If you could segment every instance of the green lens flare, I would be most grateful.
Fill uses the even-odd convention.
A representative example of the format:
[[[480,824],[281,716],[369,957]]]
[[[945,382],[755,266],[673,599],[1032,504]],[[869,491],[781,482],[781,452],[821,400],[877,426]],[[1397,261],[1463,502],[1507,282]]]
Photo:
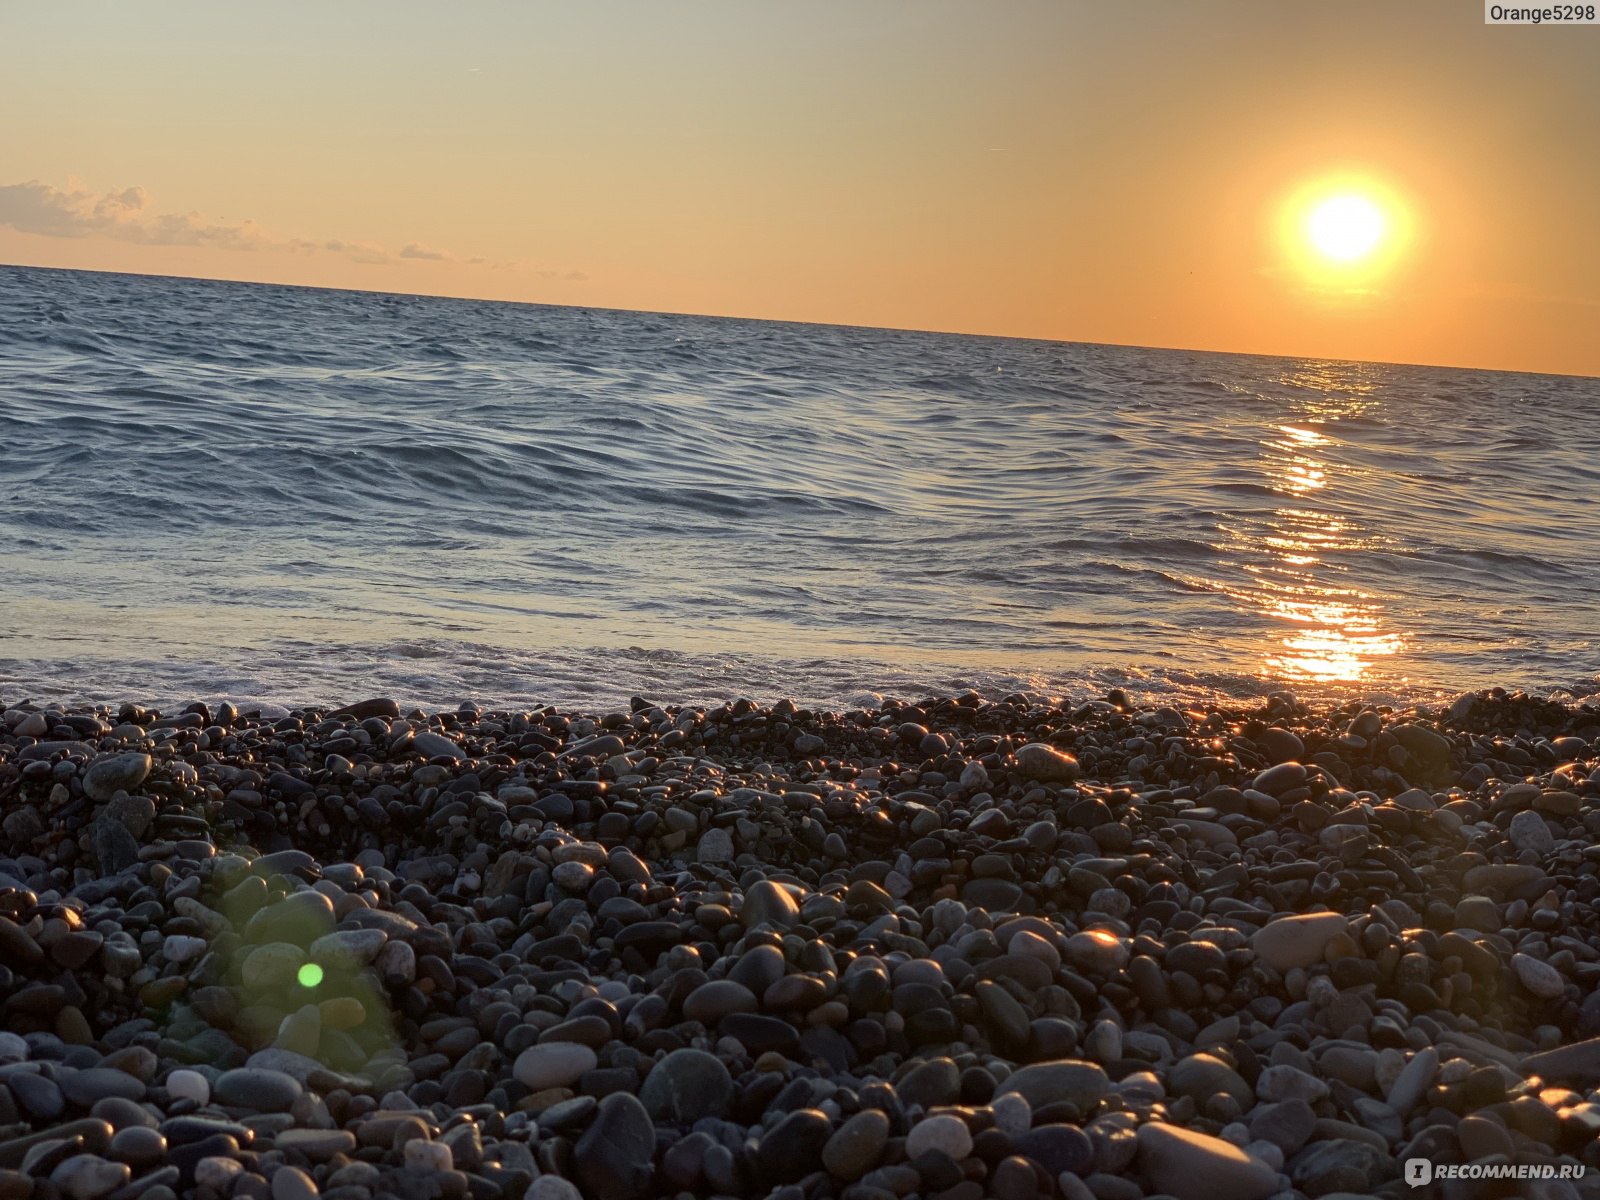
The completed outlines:
[[[318,964],[308,963],[299,968],[297,977],[300,985],[305,988],[309,989],[317,987],[322,982],[324,974],[323,970]]]

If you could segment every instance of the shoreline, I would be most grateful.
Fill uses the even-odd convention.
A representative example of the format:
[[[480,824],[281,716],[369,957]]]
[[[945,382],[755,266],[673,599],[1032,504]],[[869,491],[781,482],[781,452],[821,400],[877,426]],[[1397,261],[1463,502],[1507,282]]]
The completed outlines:
[[[1286,692],[1234,705],[1135,706],[1124,696],[1068,705],[968,693],[839,713],[746,701],[703,708],[405,712],[391,699],[256,718],[231,706],[7,708],[0,722],[0,1094],[0,1192],[9,1200],[170,1200],[174,1196],[357,1200],[631,1200],[682,1193],[880,1200],[915,1194],[951,1200],[1405,1194],[1404,1160],[1600,1167],[1600,709],[1514,694],[1477,693],[1426,711],[1299,704]],[[1554,1182],[1548,1195],[1594,1195],[1595,1185]]]

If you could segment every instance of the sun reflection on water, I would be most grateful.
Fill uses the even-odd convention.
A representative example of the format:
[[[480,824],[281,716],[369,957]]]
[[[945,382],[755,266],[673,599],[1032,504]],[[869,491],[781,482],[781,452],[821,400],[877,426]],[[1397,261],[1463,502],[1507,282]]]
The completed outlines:
[[[1380,597],[1343,584],[1346,555],[1375,547],[1382,541],[1339,512],[1339,480],[1356,481],[1366,471],[1338,458],[1338,423],[1369,412],[1377,403],[1373,386],[1360,378],[1360,368],[1328,366],[1287,376],[1282,382],[1293,390],[1313,393],[1312,397],[1294,399],[1291,419],[1275,425],[1262,440],[1260,462],[1271,491],[1289,501],[1258,519],[1227,530],[1248,581],[1228,591],[1237,601],[1259,610],[1284,627],[1262,658],[1263,673],[1277,679],[1319,683],[1356,683],[1368,677],[1378,662],[1401,652],[1405,641],[1393,627]]]

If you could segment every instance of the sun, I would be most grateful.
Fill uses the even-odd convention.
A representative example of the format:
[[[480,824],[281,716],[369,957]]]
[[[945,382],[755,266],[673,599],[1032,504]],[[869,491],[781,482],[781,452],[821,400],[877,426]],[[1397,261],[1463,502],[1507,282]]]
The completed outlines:
[[[1314,206],[1306,219],[1305,232],[1314,250],[1325,259],[1335,263],[1354,263],[1370,257],[1380,246],[1388,229],[1384,214],[1377,204],[1365,195],[1347,193],[1329,197]]]
[[[1279,246],[1289,273],[1322,300],[1367,304],[1386,292],[1384,283],[1410,254],[1416,239],[1412,204],[1393,183],[1373,171],[1343,171],[1305,179],[1283,198],[1276,223]]]

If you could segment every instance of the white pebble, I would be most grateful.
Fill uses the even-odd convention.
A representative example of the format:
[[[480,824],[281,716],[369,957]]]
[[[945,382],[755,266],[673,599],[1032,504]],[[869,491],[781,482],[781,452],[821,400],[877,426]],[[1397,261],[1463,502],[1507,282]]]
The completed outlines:
[[[430,1141],[419,1138],[413,1138],[404,1145],[403,1154],[405,1165],[409,1168],[417,1170],[444,1171],[454,1169],[453,1156],[449,1146],[441,1142]]]
[[[905,1144],[908,1158],[914,1159],[930,1151],[939,1151],[957,1160],[967,1157],[972,1151],[972,1136],[963,1120],[953,1115],[938,1115],[924,1119],[912,1127]]]
[[[166,1079],[166,1089],[173,1099],[192,1099],[197,1105],[204,1106],[210,1101],[210,1087],[207,1078],[199,1072],[187,1069],[179,1069],[171,1072]]]
[[[170,963],[182,963],[197,958],[207,950],[207,944],[204,939],[186,935],[174,934],[166,937],[163,946],[163,955]]]
[[[1031,1106],[1026,1098],[1018,1093],[1006,1093],[997,1097],[991,1102],[990,1107],[996,1127],[1012,1138],[1017,1138],[1027,1133],[1031,1127],[1032,1119]]]

